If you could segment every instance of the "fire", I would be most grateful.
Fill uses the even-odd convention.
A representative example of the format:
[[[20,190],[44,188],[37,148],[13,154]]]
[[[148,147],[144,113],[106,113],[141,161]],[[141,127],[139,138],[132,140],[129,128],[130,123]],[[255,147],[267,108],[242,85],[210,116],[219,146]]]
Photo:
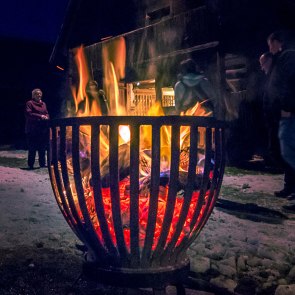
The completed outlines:
[[[125,77],[126,50],[125,38],[121,37],[111,42],[107,42],[103,44],[102,53],[103,68],[104,76],[103,85],[106,95],[109,99],[110,103],[110,110],[109,115],[126,115],[126,111],[124,106],[124,102],[120,100],[119,95],[119,91],[118,82]]]
[[[120,125],[122,126],[119,126],[119,131],[120,137],[123,141],[124,143],[128,143],[130,140],[130,130],[129,126],[124,125]]]
[[[130,229],[129,225],[130,211],[130,197],[127,188],[129,184],[128,178],[120,182],[120,194],[121,216],[123,225],[124,235],[126,245],[130,250]],[[168,187],[164,186],[160,191],[158,202],[157,218],[153,244],[152,248],[155,249],[160,236],[167,202],[168,193]],[[145,195],[139,195],[139,235],[140,247],[142,247],[145,239],[145,231],[148,219],[149,197]],[[114,242],[116,245],[116,239],[112,216],[110,188],[106,188],[102,190],[104,206],[104,210],[106,214],[106,218],[108,222],[108,227]],[[198,202],[199,193],[194,191],[190,206],[182,232],[176,245],[180,244],[183,238],[190,235],[192,231],[190,224]],[[180,196],[176,199],[176,203],[174,208],[172,225],[169,230],[165,247],[168,245],[175,231],[180,214],[184,198]],[[103,240],[101,233],[99,224],[96,217],[94,208],[95,208],[94,200],[88,197],[93,193],[90,188],[85,197],[88,198],[87,206],[92,220],[94,220],[94,226],[100,239]],[[206,194],[204,202],[200,214],[198,218],[201,219],[208,201],[208,194]],[[83,218],[82,213],[79,217]]]
[[[100,108],[94,106],[90,107],[90,99],[88,95],[86,90],[90,80],[89,70],[88,69],[84,52],[83,47],[81,46],[75,50],[75,60],[79,76],[79,83],[78,87],[73,86],[71,87],[72,93],[73,98],[75,105],[76,116],[89,116],[101,115]],[[81,107],[81,105],[83,102],[85,106]]]
[[[103,87],[109,104],[108,115],[122,116],[127,115],[124,103],[119,97],[118,81],[125,77],[126,48],[124,39],[120,38],[114,42],[104,46],[102,51],[104,76]],[[86,116],[102,116],[98,96],[98,92],[93,81],[90,77],[83,46],[75,50],[75,59],[79,76],[78,87],[72,86],[72,94],[75,104],[75,112],[77,117]],[[140,245],[143,246],[147,221],[149,212],[149,208],[151,160],[150,152],[152,147],[151,126],[141,126],[140,133],[140,192],[138,197],[139,201],[139,235]],[[99,222],[95,213],[95,205],[91,180],[96,175],[91,175],[90,151],[91,141],[91,126],[81,126],[80,131],[80,158],[82,181],[85,193],[87,208],[94,227],[100,240],[104,243]],[[129,175],[120,175],[120,199],[121,217],[126,245],[130,250],[130,229],[129,225],[130,213]],[[160,171],[163,178],[169,177],[171,166],[171,126],[162,126],[160,136]],[[100,126],[100,144],[99,149],[101,178],[105,181],[109,174],[109,126]],[[168,198],[168,183],[160,185],[157,207],[157,218],[152,249],[156,248],[160,236]],[[119,151],[119,168],[130,168],[129,157],[130,129],[128,125],[120,125],[119,130],[119,137],[118,141]],[[102,191],[104,211],[108,222],[108,228],[114,243],[117,243],[113,223],[111,194],[108,182],[102,181]],[[179,172],[188,172],[188,150],[190,138],[190,128],[183,126],[180,131],[180,163]],[[198,203],[199,191],[195,190],[193,195],[182,232],[177,243],[178,244],[194,230],[190,224]],[[174,208],[172,225],[168,234],[165,248],[171,240],[176,228],[184,200],[183,192],[179,190]],[[180,115],[209,116],[198,102],[194,107]],[[163,116],[164,114],[161,104],[157,102],[150,109],[147,115],[152,116]],[[84,220],[75,191],[75,185],[72,181],[71,189],[74,196],[77,209],[80,213],[80,219]],[[202,218],[203,211],[209,201],[207,192],[198,218]],[[71,155],[68,154],[68,167],[71,168]],[[202,173],[202,167],[198,166],[196,174]]]

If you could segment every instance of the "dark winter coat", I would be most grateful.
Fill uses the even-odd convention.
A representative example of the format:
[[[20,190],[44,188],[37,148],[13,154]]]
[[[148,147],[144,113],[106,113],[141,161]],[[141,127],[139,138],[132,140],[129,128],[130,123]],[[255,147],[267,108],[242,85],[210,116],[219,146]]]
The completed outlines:
[[[275,124],[277,125],[279,122],[281,116],[280,103],[279,99],[275,97],[269,93],[269,86],[271,75],[271,71],[265,76],[263,99],[263,110],[265,122],[268,126]],[[276,101],[272,100],[276,99]]]
[[[286,49],[278,54],[276,58],[275,63],[270,76],[268,85],[267,94],[273,102],[279,102],[279,106],[281,110],[295,114],[295,49]]]
[[[26,134],[35,135],[41,135],[46,134],[46,128],[45,124],[46,121],[41,119],[42,115],[44,115],[49,116],[46,105],[43,101],[37,102],[31,99],[26,103],[25,110],[25,119],[26,117],[25,132]]]

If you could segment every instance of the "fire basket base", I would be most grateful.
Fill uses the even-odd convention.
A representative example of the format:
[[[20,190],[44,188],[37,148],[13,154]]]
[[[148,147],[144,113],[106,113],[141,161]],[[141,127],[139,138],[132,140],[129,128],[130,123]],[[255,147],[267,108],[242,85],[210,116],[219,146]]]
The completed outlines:
[[[139,269],[111,268],[107,269],[99,267],[96,263],[86,262],[83,265],[83,274],[89,279],[103,284],[121,287],[136,288],[162,288],[168,285],[175,285],[183,283],[187,278],[189,273],[190,267],[189,260],[185,259],[180,265],[178,263],[177,267],[150,268],[146,269],[141,268]]]

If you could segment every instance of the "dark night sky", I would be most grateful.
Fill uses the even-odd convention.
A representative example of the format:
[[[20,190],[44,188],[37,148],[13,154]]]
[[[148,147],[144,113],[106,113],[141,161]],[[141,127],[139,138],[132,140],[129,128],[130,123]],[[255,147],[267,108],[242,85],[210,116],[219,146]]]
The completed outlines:
[[[56,78],[51,70],[49,66],[49,58],[55,41],[59,33],[64,17],[68,2],[68,0],[52,0],[48,1],[32,0],[10,0],[1,2],[0,17],[0,62],[1,66],[0,75],[0,144],[19,142],[23,142],[24,134],[24,118],[23,111],[25,103],[31,96],[31,90],[38,87],[42,88],[44,93],[44,99],[49,106],[54,94],[47,90],[53,88],[48,86],[55,82]]]
[[[64,20],[69,0],[52,0],[48,1],[36,0],[9,0],[1,2],[0,17],[0,62],[1,66],[0,73],[0,144],[24,140],[24,118],[23,111],[25,103],[30,97],[32,89],[40,87],[43,91],[43,98],[47,105],[52,117],[57,116],[60,103],[57,99],[56,90],[59,86],[61,74],[49,63],[50,56]],[[119,33],[127,19],[124,13],[127,8],[130,12],[129,5],[123,1],[111,0],[105,2],[82,0],[83,8],[78,10],[85,16],[76,22],[80,28],[81,36],[95,42],[112,32]],[[91,40],[89,36],[94,37],[88,32],[92,26],[91,21],[96,20],[95,29],[97,33],[95,40]]]
[[[49,43],[53,43],[57,36],[61,26],[67,5],[68,0],[52,0],[48,1],[32,0],[9,0],[1,2],[0,19],[0,37],[8,37],[13,39],[28,40]]]

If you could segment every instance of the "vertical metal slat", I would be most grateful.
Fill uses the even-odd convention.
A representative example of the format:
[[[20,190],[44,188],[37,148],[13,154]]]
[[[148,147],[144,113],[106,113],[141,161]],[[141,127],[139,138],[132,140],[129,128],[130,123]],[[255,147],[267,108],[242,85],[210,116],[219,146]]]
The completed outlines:
[[[130,263],[131,267],[138,267],[140,262],[139,239],[139,147],[139,125],[134,125],[130,127],[131,134],[130,151],[130,203],[130,255],[131,259]]]
[[[151,262],[150,259],[151,255],[155,229],[156,223],[157,214],[158,206],[158,199],[160,179],[160,145],[161,147],[160,138],[160,126],[156,126],[155,123],[152,127],[152,156],[151,179],[150,198],[149,202],[148,219],[145,240],[143,249],[142,253],[142,257],[141,266],[145,267],[149,266]]]
[[[157,246],[153,254],[153,260],[160,259],[165,248],[167,238],[171,224],[175,207],[177,191],[178,187],[179,167],[180,147],[180,127],[178,124],[172,126],[171,149],[171,160],[170,171],[169,188],[166,207],[161,232]]]
[[[91,248],[95,251],[95,255],[104,260],[104,256],[103,258],[99,253],[103,253],[103,249],[93,227],[89,214],[86,203],[85,198],[84,191],[81,178],[80,164],[79,143],[79,125],[74,124],[72,128],[72,158],[74,174],[75,185],[79,203],[85,223],[84,231],[84,235],[88,241],[90,241]]]
[[[118,153],[118,135],[119,137],[118,128],[119,126],[116,124],[110,124],[110,146],[109,161],[110,171],[109,169],[110,177],[110,189],[111,193],[112,213],[114,228],[116,236],[117,245],[121,258],[121,262],[123,266],[127,264],[127,252],[123,233],[123,229],[121,217],[120,199],[119,182]]]
[[[198,137],[196,127],[191,126],[190,138],[189,161],[188,174],[187,179],[187,183],[185,187],[184,200],[181,210],[178,222],[173,236],[170,243],[168,244],[167,251],[172,251],[176,244],[183,229],[184,224],[188,213],[193,191],[196,172],[197,159],[198,141]]]
[[[101,187],[101,178],[99,166],[100,164],[99,154],[100,136],[100,125],[96,124],[91,126],[91,172],[92,176],[91,181],[93,188],[94,199],[95,205],[95,210],[105,245],[109,252],[103,251],[103,255],[110,254],[115,262],[118,258],[118,254],[114,245],[111,238],[108,225],[105,214],[102,194]]]

